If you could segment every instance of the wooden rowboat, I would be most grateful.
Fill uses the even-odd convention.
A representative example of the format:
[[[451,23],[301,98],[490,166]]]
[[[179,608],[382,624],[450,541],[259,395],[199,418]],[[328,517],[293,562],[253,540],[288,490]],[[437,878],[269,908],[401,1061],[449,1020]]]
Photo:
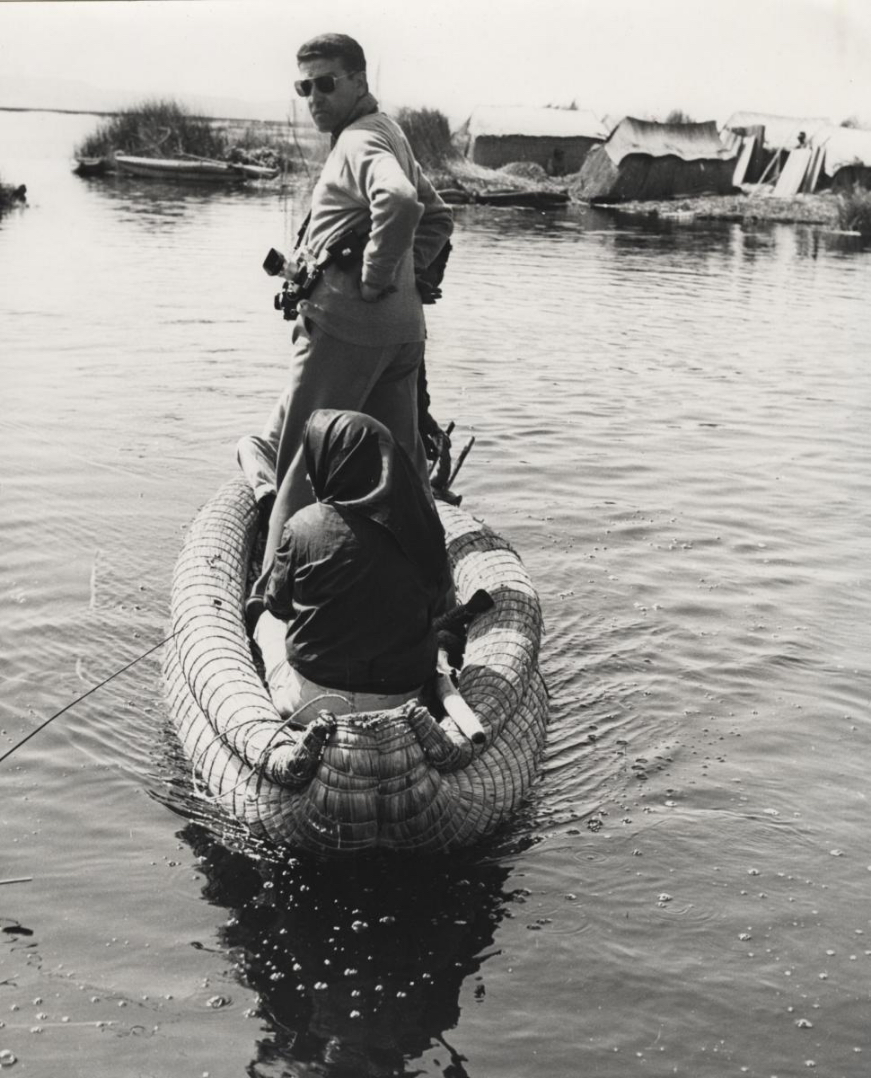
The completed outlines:
[[[390,711],[334,717],[325,710],[304,732],[291,729],[281,720],[255,667],[244,623],[245,588],[257,525],[255,502],[248,483],[241,477],[227,483],[200,512],[190,528],[175,570],[171,604],[171,638],[165,650],[164,675],[171,717],[188,760],[211,797],[254,836],[322,856],[342,856],[380,849],[436,852],[470,845],[491,833],[517,810],[533,780],[544,741],[548,706],[538,661],[542,622],[538,598],[519,557],[503,539],[458,507],[438,502],[459,603],[483,587],[494,598],[494,606],[471,623],[458,689],[483,723],[484,744],[473,743],[449,717],[437,722],[427,709],[415,703]]]

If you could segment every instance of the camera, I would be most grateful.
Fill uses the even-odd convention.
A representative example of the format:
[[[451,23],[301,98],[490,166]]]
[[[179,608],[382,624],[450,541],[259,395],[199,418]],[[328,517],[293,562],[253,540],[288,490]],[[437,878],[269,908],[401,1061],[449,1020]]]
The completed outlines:
[[[298,303],[310,296],[317,282],[318,274],[310,274],[304,264],[299,264],[292,277],[284,282],[281,292],[274,296],[274,309],[282,312],[285,320],[295,320],[298,315]]]
[[[357,234],[352,230],[343,234],[323,251],[310,271],[304,261],[295,261],[296,267],[290,277],[284,281],[281,292],[274,296],[274,309],[282,312],[284,319],[290,321],[297,318],[299,302],[310,297],[327,267],[333,265],[346,272],[361,260],[366,238]],[[281,253],[272,247],[264,260],[263,267],[268,274],[275,276],[287,269],[288,264]]]
[[[276,276],[283,270],[285,263],[285,259],[283,255],[274,248],[271,248],[268,253],[263,263],[263,268],[268,275],[272,276]]]

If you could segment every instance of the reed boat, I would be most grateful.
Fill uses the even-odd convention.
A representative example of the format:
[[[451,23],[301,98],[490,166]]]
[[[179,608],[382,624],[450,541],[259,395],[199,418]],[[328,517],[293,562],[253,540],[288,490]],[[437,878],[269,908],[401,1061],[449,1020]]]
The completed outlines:
[[[225,162],[186,158],[182,159],[168,158],[150,158],[117,153],[113,157],[117,168],[123,173],[142,178],[191,182],[226,183],[242,182],[249,177],[245,170],[247,166],[237,165]]]
[[[201,510],[190,527],[176,566],[171,595],[171,637],[165,649],[164,679],[172,722],[196,777],[212,799],[257,838],[324,857],[340,857],[378,850],[438,852],[471,845],[493,832],[516,812],[534,779],[545,737],[549,703],[538,663],[542,624],[539,600],[525,568],[509,544],[459,506],[438,502],[459,604],[483,588],[494,599],[492,607],[472,620],[458,682],[459,695],[481,724],[478,736],[446,714],[440,719],[417,701],[389,711],[334,716],[326,699],[317,718],[305,729],[294,729],[279,716],[260,675],[245,628],[244,603],[259,519],[249,484],[242,476],[227,482]]]
[[[280,169],[276,167],[236,162],[232,162],[232,167],[241,171],[243,175],[246,179],[257,180],[271,180],[278,177]]]

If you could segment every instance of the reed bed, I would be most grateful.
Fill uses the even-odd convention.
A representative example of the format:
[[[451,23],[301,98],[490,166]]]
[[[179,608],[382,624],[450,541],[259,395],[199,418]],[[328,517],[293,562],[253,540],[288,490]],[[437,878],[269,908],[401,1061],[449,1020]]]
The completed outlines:
[[[842,229],[859,232],[864,236],[871,236],[871,191],[860,187],[854,186],[852,190],[843,193],[839,195],[837,204],[838,222]]]
[[[776,198],[769,195],[718,195],[691,197],[657,201],[623,203],[612,208],[617,212],[632,215],[667,218],[680,217],[741,222],[746,221],[765,221],[835,226],[838,220],[837,200],[829,193],[799,195],[792,198]]]
[[[401,108],[396,115],[396,120],[405,133],[417,160],[426,172],[447,168],[459,155],[452,141],[449,122],[446,116],[438,110]]]
[[[115,152],[154,157],[171,157],[185,155],[224,160],[229,149],[225,135],[208,120],[194,115],[176,101],[156,99],[146,101],[122,111],[102,122],[94,132],[77,145],[74,152],[77,157],[106,157]]]

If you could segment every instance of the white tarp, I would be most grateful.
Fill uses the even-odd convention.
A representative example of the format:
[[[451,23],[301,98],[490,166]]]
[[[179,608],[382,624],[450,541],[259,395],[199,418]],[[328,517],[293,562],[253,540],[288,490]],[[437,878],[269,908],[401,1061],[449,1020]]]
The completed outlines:
[[[798,134],[803,131],[807,140],[811,141],[815,133],[824,127],[831,126],[831,121],[825,118],[801,117],[790,117],[772,114],[746,111],[733,113],[723,126],[728,130],[743,129],[758,126],[764,126],[764,145],[767,150],[782,149],[792,149],[798,146]]]
[[[789,154],[785,165],[775,185],[773,193],[775,197],[793,197],[799,192],[811,162],[812,156],[816,151],[806,147],[793,149]]]
[[[839,127],[830,125],[818,131],[812,138],[812,145],[823,147],[824,155],[823,167],[826,174],[831,177],[841,168],[855,166],[871,168],[871,130]]]

